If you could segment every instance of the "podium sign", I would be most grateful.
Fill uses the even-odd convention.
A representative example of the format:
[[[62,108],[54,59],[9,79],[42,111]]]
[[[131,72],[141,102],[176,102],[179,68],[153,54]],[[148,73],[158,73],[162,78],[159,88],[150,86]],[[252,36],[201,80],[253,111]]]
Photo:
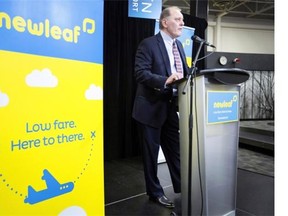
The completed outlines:
[[[207,91],[207,123],[210,124],[225,123],[229,122],[238,121],[239,111],[238,106],[239,108],[238,100],[239,96],[239,92],[237,91],[233,92],[219,91]]]

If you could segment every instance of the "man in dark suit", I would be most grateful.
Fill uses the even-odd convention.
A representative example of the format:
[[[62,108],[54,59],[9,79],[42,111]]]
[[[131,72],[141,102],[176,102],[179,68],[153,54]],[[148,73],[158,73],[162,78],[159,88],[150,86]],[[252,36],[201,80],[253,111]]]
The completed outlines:
[[[146,191],[149,199],[169,208],[173,208],[174,204],[166,196],[157,176],[157,162],[159,147],[161,146],[169,169],[175,193],[181,193],[180,170],[179,124],[179,120],[177,112],[177,92],[170,84],[186,75],[188,71],[184,50],[180,41],[175,39],[181,35],[184,24],[183,17],[181,10],[177,7],[170,7],[163,10],[161,14],[159,23],[160,27],[160,31],[158,34],[143,40],[138,47],[135,59],[135,76],[137,83],[137,88],[132,117],[138,122],[143,146],[143,156],[144,170],[146,185]],[[173,43],[176,43],[177,47],[176,52],[181,56],[177,60],[174,56]]]

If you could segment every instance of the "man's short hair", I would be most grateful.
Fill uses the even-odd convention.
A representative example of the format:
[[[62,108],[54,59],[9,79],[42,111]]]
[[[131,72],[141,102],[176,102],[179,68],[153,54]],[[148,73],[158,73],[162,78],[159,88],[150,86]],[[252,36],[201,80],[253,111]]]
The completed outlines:
[[[159,28],[162,29],[165,27],[162,25],[163,18],[164,19],[170,16],[171,15],[170,11],[172,10],[170,9],[175,9],[181,11],[181,9],[179,7],[175,6],[171,6],[166,8],[161,12],[159,23]]]

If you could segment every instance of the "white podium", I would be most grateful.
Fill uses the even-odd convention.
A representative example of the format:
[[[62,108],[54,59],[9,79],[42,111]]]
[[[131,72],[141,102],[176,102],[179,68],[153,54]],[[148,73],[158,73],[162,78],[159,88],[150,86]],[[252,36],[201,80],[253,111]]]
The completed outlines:
[[[229,69],[209,69],[200,71],[190,84],[186,85],[187,79],[178,80],[178,99],[180,119],[180,147],[181,165],[182,215],[235,215],[236,209],[237,162],[237,157],[239,134],[239,97],[240,84],[249,79],[249,73],[245,70],[234,68]]]

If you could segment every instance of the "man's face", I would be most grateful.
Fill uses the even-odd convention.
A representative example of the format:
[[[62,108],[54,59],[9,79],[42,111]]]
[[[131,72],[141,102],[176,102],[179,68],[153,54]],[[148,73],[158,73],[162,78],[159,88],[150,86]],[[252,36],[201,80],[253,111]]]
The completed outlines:
[[[182,33],[182,29],[184,25],[183,15],[182,14],[179,10],[175,9],[171,9],[170,13],[172,14],[168,17],[164,19],[164,23],[163,24],[165,28],[166,33],[168,33],[173,39],[179,37]]]

